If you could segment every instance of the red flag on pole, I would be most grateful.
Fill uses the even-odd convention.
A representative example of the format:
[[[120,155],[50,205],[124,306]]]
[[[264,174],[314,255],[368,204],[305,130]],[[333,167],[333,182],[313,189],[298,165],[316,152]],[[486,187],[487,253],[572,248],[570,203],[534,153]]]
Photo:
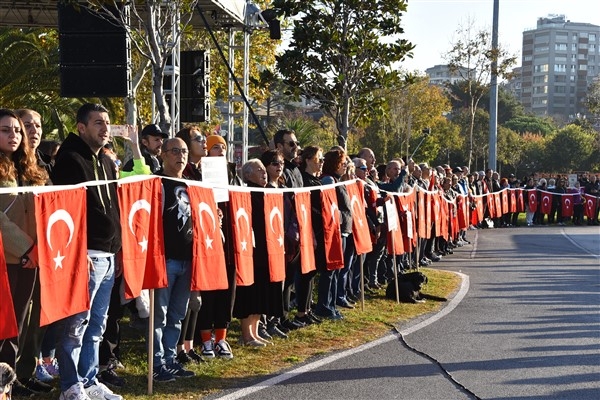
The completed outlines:
[[[526,191],[528,198],[528,203],[529,211],[532,212],[536,212],[537,210],[537,190],[533,189]]]
[[[294,194],[295,209],[299,228],[300,242],[300,251],[301,255],[300,259],[301,265],[301,270],[304,275],[316,269],[315,252],[315,246],[313,233],[311,207],[311,192],[298,192]]]
[[[509,193],[509,212],[513,213],[517,212],[517,189],[508,189]]]
[[[244,286],[248,286],[254,284],[253,255],[252,216],[251,194],[248,192],[239,192],[230,190],[230,201],[231,219],[233,227],[233,235],[234,253],[236,268],[236,279],[237,285]]]
[[[17,337],[18,335],[18,328],[12,299],[10,286],[8,278],[6,261],[3,249],[3,245],[1,231],[0,233],[0,259],[0,293],[2,298],[0,302],[0,340]]]
[[[87,259],[87,245],[86,188],[78,188],[38,194],[35,198],[35,209],[37,225],[41,302],[40,327],[64,318],[89,309],[90,305],[88,284],[89,278]]]
[[[159,176],[152,179],[129,182],[120,182],[118,189],[118,199],[122,217],[121,221],[123,265],[123,276],[125,288],[125,297],[129,299],[138,297],[142,289],[151,289],[168,287],[164,249],[164,240],[162,216],[162,186]]]
[[[552,194],[548,192],[542,191],[541,194],[541,198],[540,213],[544,214],[548,214],[551,212],[552,202]]]
[[[335,188],[321,190],[322,215],[327,269],[332,270],[343,268],[344,264],[343,257],[343,252],[341,239],[340,212],[337,203],[337,196]]]
[[[573,216],[573,195],[562,195],[562,217],[569,217]]]
[[[364,185],[361,181],[357,181],[354,183],[346,186],[351,202],[351,207],[353,222],[353,237],[357,254],[365,254],[371,252],[373,248],[366,216],[366,204],[364,198]]]
[[[270,282],[281,282],[285,280],[285,257],[284,240],[283,203],[283,193],[264,193],[264,209],[266,237],[270,278]]]
[[[403,239],[400,221],[398,215],[397,200],[398,195],[394,195],[386,202],[385,207],[387,214],[388,227],[387,238],[387,248],[388,254],[400,255],[404,253]]]
[[[496,218],[499,218],[503,216],[502,212],[503,208],[502,201],[502,194],[499,192],[495,192],[491,195],[493,195],[494,203],[494,214],[490,214],[492,215]]]
[[[221,235],[219,212],[217,207],[212,189],[202,187],[190,184],[187,189],[190,200],[193,231],[193,239],[192,277],[191,290],[209,291],[226,289],[229,287],[223,243]]]

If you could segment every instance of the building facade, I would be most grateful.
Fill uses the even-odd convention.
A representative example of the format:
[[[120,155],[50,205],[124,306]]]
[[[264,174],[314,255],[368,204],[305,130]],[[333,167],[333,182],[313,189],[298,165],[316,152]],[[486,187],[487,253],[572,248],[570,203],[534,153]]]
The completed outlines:
[[[588,87],[599,73],[600,67],[600,26],[587,23],[577,23],[566,20],[564,15],[551,15],[537,20],[537,28],[523,31],[522,61],[520,98],[525,110],[539,116],[549,116],[564,123],[587,114],[583,102],[586,96]]]

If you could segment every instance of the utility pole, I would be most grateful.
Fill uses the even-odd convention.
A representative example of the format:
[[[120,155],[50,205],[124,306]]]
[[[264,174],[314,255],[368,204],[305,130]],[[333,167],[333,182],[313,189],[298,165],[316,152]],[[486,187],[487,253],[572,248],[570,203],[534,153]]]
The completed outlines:
[[[495,171],[497,162],[497,122],[498,100],[497,84],[498,50],[498,28],[499,0],[494,0],[493,13],[492,40],[492,53],[493,57],[491,65],[490,98],[490,103],[489,144],[489,155],[488,168],[489,168]]]

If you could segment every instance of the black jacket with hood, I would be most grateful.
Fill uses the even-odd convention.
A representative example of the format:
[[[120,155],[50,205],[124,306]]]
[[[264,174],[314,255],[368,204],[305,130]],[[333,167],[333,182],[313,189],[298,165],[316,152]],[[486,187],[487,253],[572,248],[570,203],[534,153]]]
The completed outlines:
[[[90,181],[103,180],[116,180],[112,160],[101,151],[97,157],[91,149],[78,135],[70,133],[61,146],[57,154],[51,177],[52,181],[55,185],[77,184]],[[87,188],[86,194],[87,202],[87,248],[112,253],[118,252],[121,247],[121,234],[119,208],[115,183],[107,185],[91,186]]]

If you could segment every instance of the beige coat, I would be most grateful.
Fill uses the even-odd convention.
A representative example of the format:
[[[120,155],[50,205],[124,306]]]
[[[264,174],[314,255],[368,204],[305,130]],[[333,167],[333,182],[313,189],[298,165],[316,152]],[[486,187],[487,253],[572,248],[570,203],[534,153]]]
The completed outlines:
[[[34,198],[32,193],[25,193],[17,194],[15,190],[15,194],[0,194],[0,231],[2,235],[3,245],[3,250],[8,264],[20,264],[22,258],[32,247],[36,242],[36,226],[35,219]],[[0,181],[0,187],[17,187],[16,181]]]

